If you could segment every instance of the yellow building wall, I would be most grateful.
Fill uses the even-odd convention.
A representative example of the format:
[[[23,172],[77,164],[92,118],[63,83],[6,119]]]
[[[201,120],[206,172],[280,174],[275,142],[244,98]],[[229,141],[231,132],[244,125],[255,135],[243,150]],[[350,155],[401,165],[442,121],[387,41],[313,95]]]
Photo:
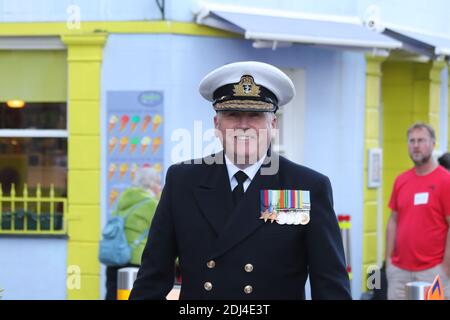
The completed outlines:
[[[67,46],[68,58],[68,81],[69,85],[68,100],[69,135],[68,148],[68,235],[69,239],[68,243],[67,266],[80,268],[80,285],[73,287],[67,286],[67,299],[100,299],[100,264],[98,260],[98,246],[100,238],[100,173],[100,155],[101,151],[100,136],[100,122],[101,68],[103,47],[107,38],[104,33],[97,34],[61,36],[63,41]]]
[[[439,125],[440,95],[440,73],[445,65],[441,62],[433,61],[426,63],[413,62],[385,61],[382,66],[383,77],[382,84],[382,92],[383,116],[382,120],[383,170],[383,257],[385,246],[385,231],[390,212],[388,205],[395,178],[402,172],[413,166],[408,154],[407,145],[407,130],[413,123],[421,121],[432,125],[436,132],[437,144],[440,130]]]
[[[365,119],[364,144],[364,155],[363,200],[363,243],[362,247],[363,251],[362,262],[363,266],[362,273],[362,291],[367,291],[367,271],[370,265],[376,265],[378,252],[377,247],[378,232],[377,227],[377,223],[379,200],[379,194],[378,189],[370,189],[367,187],[368,173],[368,152],[370,148],[381,148],[380,124],[381,98],[381,66],[386,57],[368,56],[366,58],[366,78]]]
[[[111,34],[111,33],[124,34],[172,34],[206,36],[233,38],[242,38],[242,36],[237,34],[188,22],[166,21],[157,21],[154,20],[150,21],[82,21],[79,26],[81,28],[68,28],[67,22],[45,22],[23,23],[0,23],[0,36],[56,36],[67,35],[90,34],[101,32]]]
[[[67,98],[67,72],[66,61],[67,59],[65,50],[0,50],[0,89],[0,101],[4,102],[8,100],[19,99],[28,102],[65,102]],[[42,75],[45,75],[46,81],[42,81]]]

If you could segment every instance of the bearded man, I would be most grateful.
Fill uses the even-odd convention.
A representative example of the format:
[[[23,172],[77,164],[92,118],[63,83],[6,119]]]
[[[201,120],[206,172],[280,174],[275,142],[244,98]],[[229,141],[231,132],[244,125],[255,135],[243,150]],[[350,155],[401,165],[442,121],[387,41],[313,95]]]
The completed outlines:
[[[406,300],[405,284],[413,281],[423,281],[432,283],[435,277],[439,274],[442,281],[445,297],[449,297],[448,280],[450,273],[450,239],[449,235],[450,213],[450,173],[440,166],[432,156],[436,138],[434,129],[429,125],[422,123],[416,123],[408,129],[408,147],[409,155],[415,166],[396,178],[389,205],[392,212],[387,225],[386,252],[386,271],[388,283],[388,300]]]

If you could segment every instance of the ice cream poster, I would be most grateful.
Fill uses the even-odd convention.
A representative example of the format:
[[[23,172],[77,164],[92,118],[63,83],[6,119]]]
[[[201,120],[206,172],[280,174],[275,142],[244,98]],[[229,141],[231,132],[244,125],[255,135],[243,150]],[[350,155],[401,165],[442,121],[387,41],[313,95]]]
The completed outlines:
[[[107,96],[107,112],[106,123],[107,139],[106,144],[107,166],[102,170],[106,170],[107,184],[107,206],[109,213],[116,207],[118,198],[123,191],[130,187],[138,167],[151,167],[161,174],[161,182],[164,150],[163,146],[164,138],[164,119],[163,110],[164,100],[162,91],[108,91]]]

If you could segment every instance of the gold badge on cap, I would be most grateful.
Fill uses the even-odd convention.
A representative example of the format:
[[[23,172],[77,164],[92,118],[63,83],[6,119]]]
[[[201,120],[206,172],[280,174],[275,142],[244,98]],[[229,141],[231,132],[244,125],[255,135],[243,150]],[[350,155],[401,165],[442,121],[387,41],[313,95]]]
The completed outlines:
[[[239,83],[235,85],[234,86],[233,93],[234,91],[234,96],[249,96],[260,97],[260,88],[259,86],[255,84],[253,77],[249,75],[245,75],[243,76],[242,76]]]

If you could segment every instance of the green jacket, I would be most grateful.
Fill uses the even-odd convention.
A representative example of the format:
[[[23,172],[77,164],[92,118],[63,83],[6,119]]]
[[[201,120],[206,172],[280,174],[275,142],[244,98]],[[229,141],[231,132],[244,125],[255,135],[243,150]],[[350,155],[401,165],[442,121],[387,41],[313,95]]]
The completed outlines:
[[[158,201],[147,192],[140,188],[130,188],[123,192],[119,199],[117,208],[112,215],[119,215],[124,216],[128,209],[140,202],[147,200],[143,205],[138,207],[130,212],[125,224],[125,233],[129,244],[132,245],[134,241],[139,239],[145,231],[148,231],[156,209]],[[142,254],[148,237],[144,237],[142,241],[137,245],[133,246],[132,253],[131,264],[140,265]]]

